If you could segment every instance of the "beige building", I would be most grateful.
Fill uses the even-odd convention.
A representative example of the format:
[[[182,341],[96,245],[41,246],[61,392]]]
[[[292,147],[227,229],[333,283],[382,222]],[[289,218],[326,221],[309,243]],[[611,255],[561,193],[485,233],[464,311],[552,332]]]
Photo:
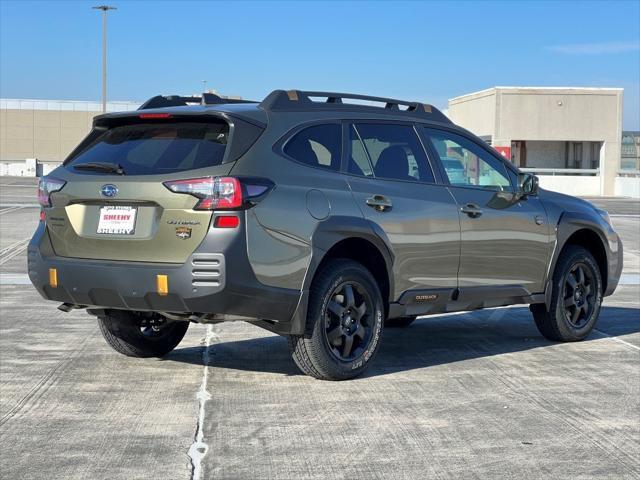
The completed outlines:
[[[44,164],[45,174],[48,164],[55,165],[63,160],[90,131],[93,117],[101,113],[101,104],[97,102],[77,101],[62,101],[7,99],[0,99],[0,161],[3,165],[2,173],[20,175],[20,162],[25,163],[25,159],[35,159]],[[140,103],[124,102],[108,102],[107,111],[135,110]]]
[[[455,122],[485,139],[521,168],[538,174],[542,187],[577,195],[618,195],[640,197],[640,134],[636,132],[622,132],[622,89],[596,88],[549,88],[495,87],[449,100],[448,116]],[[93,117],[101,113],[100,102],[0,99],[0,175],[45,175],[62,161],[90,130]],[[137,109],[139,102],[108,102],[107,112]]]
[[[622,130],[622,104],[623,88],[556,88],[534,87],[495,87],[449,100],[448,115],[453,121],[480,136],[512,160],[518,167],[538,174],[543,187],[581,195],[616,195],[616,180],[620,166]]]

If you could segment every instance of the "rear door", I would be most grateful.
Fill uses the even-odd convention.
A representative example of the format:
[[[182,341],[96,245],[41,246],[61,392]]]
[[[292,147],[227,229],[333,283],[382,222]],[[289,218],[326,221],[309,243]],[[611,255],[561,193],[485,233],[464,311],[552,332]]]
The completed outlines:
[[[413,125],[389,123],[362,123],[347,125],[348,130],[346,150],[348,180],[356,201],[366,218],[379,225],[389,239],[395,256],[394,269],[396,299],[406,290],[417,291],[452,290],[457,286],[460,230],[457,207],[452,196],[445,186],[436,183],[433,171]]]
[[[95,130],[80,148],[62,167],[52,174],[67,182],[62,190],[51,195],[52,208],[47,209],[47,225],[55,253],[60,256],[91,259],[183,263],[204,238],[209,227],[211,211],[197,211],[192,209],[199,200],[193,196],[176,194],[163,185],[163,181],[229,174],[232,164],[224,163],[229,135],[229,124],[212,116],[205,121],[186,118],[141,120],[136,116],[133,120],[121,121],[115,126]],[[122,174],[107,171],[102,168],[106,164],[122,166]]]
[[[537,197],[518,198],[515,194],[514,174],[510,175],[508,167],[484,147],[463,136],[448,130],[430,128],[425,130],[430,140],[433,156],[440,159],[442,169],[450,184],[450,189],[461,213],[461,252],[459,282],[462,295],[471,287],[483,288],[490,297],[492,289],[496,296],[509,295],[508,290],[515,296],[520,289],[524,293],[539,293],[544,290],[543,283],[553,243],[546,211]]]

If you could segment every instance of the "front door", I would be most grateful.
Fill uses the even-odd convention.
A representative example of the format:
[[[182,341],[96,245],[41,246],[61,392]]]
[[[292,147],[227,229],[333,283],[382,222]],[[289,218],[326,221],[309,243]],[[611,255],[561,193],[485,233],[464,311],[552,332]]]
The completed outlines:
[[[487,148],[451,131],[436,129],[425,129],[431,141],[432,150],[439,158],[461,213],[461,253],[459,277],[459,286],[461,294],[476,286],[485,296],[516,296],[519,289],[525,294],[543,293],[546,271],[553,246],[553,239],[546,212],[537,197],[528,197],[518,200],[513,179],[503,161],[489,152]]]
[[[364,216],[380,227],[388,239],[394,254],[395,300],[408,291],[403,300],[414,304],[416,294],[423,299],[443,300],[457,288],[457,275],[459,263],[460,231],[457,207],[455,201],[445,185],[435,183],[434,175],[422,145],[412,124],[357,123],[348,127],[346,151],[348,179],[354,197]]]

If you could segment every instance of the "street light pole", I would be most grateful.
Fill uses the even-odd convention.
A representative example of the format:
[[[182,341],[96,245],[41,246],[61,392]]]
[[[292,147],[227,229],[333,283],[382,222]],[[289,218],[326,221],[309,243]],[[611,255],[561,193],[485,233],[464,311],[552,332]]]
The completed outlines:
[[[107,21],[107,12],[110,10],[116,10],[116,7],[105,5],[96,6],[91,8],[101,10],[103,14],[102,43],[102,109],[103,113],[106,113],[107,94]]]

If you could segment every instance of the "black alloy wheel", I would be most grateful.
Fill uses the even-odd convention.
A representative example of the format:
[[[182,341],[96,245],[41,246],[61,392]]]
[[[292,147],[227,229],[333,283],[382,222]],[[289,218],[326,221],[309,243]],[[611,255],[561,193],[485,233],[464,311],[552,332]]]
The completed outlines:
[[[163,333],[163,331],[169,324],[166,318],[159,314],[155,313],[145,313],[136,315],[140,332],[144,337],[151,338],[155,338],[160,337]]]
[[[384,324],[385,308],[383,298],[375,278],[365,266],[352,260],[339,258],[327,261],[317,272],[312,282],[307,309],[307,330],[304,335],[289,335],[289,347],[294,361],[303,373],[324,380],[343,380],[356,377],[366,370],[379,349],[381,336]]]
[[[585,339],[594,327],[598,319],[601,308],[604,288],[599,266],[592,253],[583,247],[576,245],[567,245],[559,256],[550,286],[551,294],[548,303],[540,303],[529,305],[536,324],[541,334],[546,338],[553,341],[577,341]]]
[[[331,298],[324,312],[326,339],[333,354],[341,361],[351,361],[357,358],[367,349],[372,337],[373,324],[372,320],[373,304],[371,297],[364,287],[355,281],[341,283],[331,294]]]
[[[594,309],[596,298],[592,271],[584,263],[580,262],[573,265],[573,266],[566,276],[564,288],[564,312],[567,320],[571,326],[578,329],[583,327],[587,324]]]

